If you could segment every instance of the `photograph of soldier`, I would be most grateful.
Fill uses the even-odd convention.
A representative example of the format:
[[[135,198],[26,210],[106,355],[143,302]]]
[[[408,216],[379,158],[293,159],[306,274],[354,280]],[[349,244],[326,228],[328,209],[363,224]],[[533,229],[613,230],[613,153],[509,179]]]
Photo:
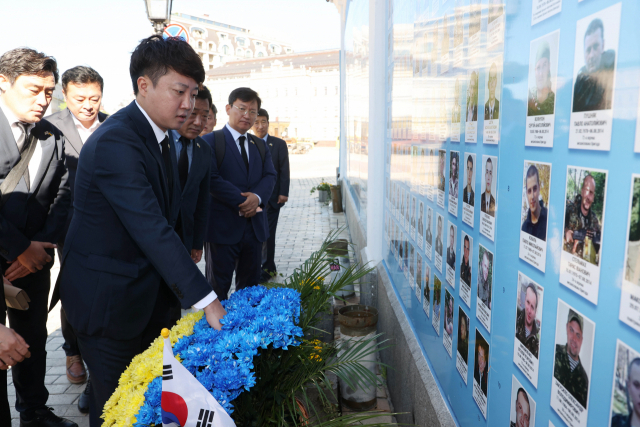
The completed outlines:
[[[475,179],[474,168],[474,155],[470,153],[467,153],[466,158],[466,184],[464,188],[463,195],[463,202],[471,206],[474,206],[474,199],[475,201],[474,192]]]
[[[492,277],[493,273],[492,269],[493,261],[493,254],[481,245],[479,245],[479,267],[478,282],[477,295],[479,300],[487,307],[491,310],[492,295],[491,297],[492,283]]]
[[[443,229],[443,220],[442,216],[438,214],[437,217],[437,227],[436,248],[435,247],[436,253],[438,253],[442,257],[443,249],[442,233]]]
[[[458,169],[459,161],[459,152],[451,151],[450,154],[450,168],[449,193],[449,197],[458,198],[458,185],[459,167]]]
[[[443,29],[443,34],[441,40],[441,57],[446,57],[449,53],[450,42],[449,27],[449,17],[445,12],[443,19],[443,23],[442,27]]]
[[[432,321],[434,325],[439,325],[440,319],[441,297],[441,292],[442,288],[440,279],[434,274],[434,289],[433,312],[433,317]]]
[[[535,403],[515,377],[514,375],[512,378],[512,388],[511,403],[512,407],[510,413],[510,427],[535,427]]]
[[[463,245],[463,258],[461,264],[461,268],[460,277],[467,285],[471,286],[471,266],[470,262],[471,254],[471,240],[467,234],[463,233],[464,234]]]
[[[454,89],[454,94],[453,105],[452,110],[451,123],[460,123],[461,112],[460,99],[460,83],[459,78],[456,78]]]
[[[469,30],[469,36],[470,38],[476,34],[481,30],[481,7],[480,0],[470,0],[470,7]]]
[[[429,265],[425,262],[424,279],[423,298],[423,307],[428,307],[430,303],[430,295],[431,291],[430,286],[430,269]]]
[[[555,110],[555,95],[554,91],[557,71],[557,63],[552,63],[551,58],[551,43],[553,43],[554,54],[553,57],[557,61],[559,38],[559,33],[555,32],[532,43],[531,50],[532,55],[535,48],[535,57],[530,65],[529,76],[529,83],[527,115],[532,116],[547,115],[554,114]]]
[[[451,294],[448,289],[445,289],[445,310],[444,329],[447,334],[450,338],[453,332],[454,300],[453,296]]]
[[[421,242],[423,240],[424,232],[424,205],[422,201],[420,201],[419,206],[419,216],[417,226],[418,231],[419,239]]]
[[[485,177],[484,186],[483,192],[481,198],[481,211],[495,218],[495,199],[493,195],[493,175],[494,167],[492,159],[488,156],[485,163],[484,173]]]
[[[499,101],[496,97],[496,89],[498,86],[498,82],[499,78],[498,73],[498,67],[494,61],[490,66],[487,78],[487,86],[489,97],[485,104],[484,113],[484,120],[495,120],[499,119]]]
[[[404,217],[404,210],[405,212],[404,205],[404,189],[401,190],[400,201],[400,211],[401,221]]]
[[[562,341],[563,337],[559,337],[558,330],[556,332],[556,341],[554,363],[554,377],[577,401],[584,409],[587,409],[587,405],[589,385],[589,377],[583,364],[582,355],[591,354],[591,349],[583,348],[583,342],[587,335],[585,329],[585,318],[564,304],[565,310],[560,310],[563,303],[559,299],[558,312],[558,329],[562,329],[563,319],[566,319],[566,336],[566,341]],[[587,341],[593,342],[592,334]],[[567,313],[565,317],[561,318],[562,312]],[[593,332],[593,327],[590,327],[591,333]]]
[[[640,286],[640,202],[640,176],[635,175],[632,180],[632,188],[630,212],[628,237],[625,264],[625,280],[635,285]]]
[[[614,371],[613,388],[611,410],[611,427],[632,427],[640,424],[640,355],[618,339]]]
[[[539,302],[542,298],[542,288],[532,282],[527,280],[521,273],[519,276],[519,288],[517,305],[516,328],[516,337],[529,351],[537,359],[539,352],[540,328],[541,320],[539,319],[538,308]]]
[[[457,345],[457,350],[460,355],[466,364],[468,363],[468,357],[469,335],[469,317],[465,313],[459,305],[459,323]]]
[[[551,166],[547,164],[538,164],[525,161],[524,167],[526,172],[524,182],[522,212],[522,222],[521,231],[533,236],[543,241],[546,241],[547,227],[547,220],[548,210],[546,206],[549,200],[550,178]]]
[[[415,196],[412,196],[411,201],[410,215],[411,221],[410,221],[412,229],[415,229],[416,223],[415,215],[416,211],[416,200]]]
[[[602,110],[608,110],[612,108],[615,69],[616,63],[616,51],[618,44],[620,15],[617,7],[618,14],[611,13],[613,8],[609,8],[578,22],[577,29],[576,52],[576,59],[583,59],[582,65],[577,71],[573,92],[573,113],[578,112]],[[580,63],[576,61],[575,69],[579,67]],[[582,29],[584,35],[580,34]],[[607,25],[605,30],[605,21]]]
[[[450,226],[447,252],[446,261],[449,266],[450,267],[455,270],[456,253],[455,250],[455,231],[454,226],[452,223]]]
[[[406,192],[406,200],[405,219],[405,223],[407,228],[409,227],[410,221],[410,213],[411,209],[410,200],[411,195],[408,189]]]
[[[485,397],[487,396],[487,385],[489,353],[489,345],[480,332],[476,329],[475,361],[474,366],[474,379],[479,385]]]
[[[431,229],[432,221],[432,210],[429,206],[427,209],[427,223],[426,240],[430,246],[431,244],[432,246],[432,233]]]
[[[408,259],[410,277],[412,277],[415,279],[414,263],[415,255],[415,250],[413,244],[409,243],[409,261]]]
[[[490,24],[498,18],[503,14],[503,1],[505,0],[489,0],[489,9],[488,24]]]
[[[464,28],[463,13],[463,9],[459,3],[455,8],[454,17],[455,21],[454,26],[454,48],[458,47],[458,46],[462,45],[464,38]]]
[[[415,273],[414,279],[416,283],[417,289],[416,294],[419,299],[420,297],[420,292],[422,284],[422,258],[420,254],[416,250],[416,275]]]
[[[607,172],[598,172],[585,169],[568,167],[567,179],[563,241],[563,250],[592,264],[598,266],[600,259],[600,250],[602,238],[602,226],[604,214],[604,206]]]
[[[445,170],[446,164],[446,150],[439,150],[438,177],[438,189],[444,192],[446,184]]]
[[[472,71],[470,76],[467,90],[466,105],[466,122],[473,122],[477,121],[478,94],[478,71]]]

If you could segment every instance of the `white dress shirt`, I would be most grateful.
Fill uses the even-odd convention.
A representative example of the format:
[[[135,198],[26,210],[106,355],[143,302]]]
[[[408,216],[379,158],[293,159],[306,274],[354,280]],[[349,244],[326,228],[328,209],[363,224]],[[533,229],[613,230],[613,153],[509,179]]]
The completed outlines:
[[[17,147],[17,140],[22,136],[22,130],[18,125],[19,121],[11,109],[5,105],[1,97],[0,98],[0,108],[7,119],[14,137],[14,142]],[[34,183],[42,158],[42,148],[38,139],[33,155],[29,162],[28,166],[30,181],[30,188],[35,188]],[[27,128],[27,137],[36,125],[34,124],[30,124]]]
[[[79,134],[81,140],[83,145],[91,135],[101,124],[99,120],[97,114],[91,126],[87,128],[77,119],[73,113],[71,113],[75,126]]]
[[[148,121],[152,128],[159,144],[168,136],[167,132],[162,131],[151,119],[143,108],[135,101],[137,106]],[[213,291],[206,296],[202,299],[193,305],[193,308],[199,310],[203,309],[217,299],[217,294]]]

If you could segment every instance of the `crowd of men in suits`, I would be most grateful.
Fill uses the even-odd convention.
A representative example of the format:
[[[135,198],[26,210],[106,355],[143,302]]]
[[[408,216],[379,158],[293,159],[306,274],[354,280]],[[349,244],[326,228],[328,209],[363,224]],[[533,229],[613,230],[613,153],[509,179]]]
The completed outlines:
[[[136,100],[110,117],[100,111],[104,87],[102,76],[90,67],[78,66],[64,72],[61,81],[67,109],[44,118],[60,75],[54,58],[28,48],[13,49],[0,56],[0,272],[3,278],[0,302],[0,426],[12,424],[7,389],[7,370],[11,367],[21,427],[77,427],[76,423],[60,417],[47,407],[48,391],[45,384],[48,311],[61,301],[60,312],[68,381],[75,384],[88,383],[77,404],[81,412],[90,412],[90,426],[100,426],[102,410],[131,359],[148,347],[162,329],[178,321],[182,309],[203,310],[210,326],[219,330],[225,311],[220,302],[227,298],[235,273],[236,290],[266,281],[275,275],[275,236],[280,208],[289,200],[289,163],[286,142],[268,134],[269,116],[256,92],[247,87],[231,91],[226,108],[229,121],[215,132],[217,110],[204,84],[205,72],[200,58],[188,43],[178,39],[153,36],[141,41],[131,56],[130,75]],[[30,299],[28,311],[5,303],[5,286],[23,289]],[[50,273],[56,249],[62,266],[49,303]],[[205,253],[206,275],[196,266]],[[12,329],[5,327],[7,315]]]

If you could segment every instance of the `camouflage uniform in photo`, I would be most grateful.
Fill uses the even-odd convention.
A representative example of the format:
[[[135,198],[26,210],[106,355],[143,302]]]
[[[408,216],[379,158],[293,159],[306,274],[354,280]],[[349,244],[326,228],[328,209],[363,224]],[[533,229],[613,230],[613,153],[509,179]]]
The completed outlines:
[[[582,200],[581,195],[577,195],[573,202],[568,202],[566,209],[565,220],[565,230],[579,231],[585,229],[597,232],[601,232],[601,226],[595,213],[590,209],[587,216],[584,216],[581,211]],[[593,264],[598,264],[598,252],[599,246],[596,248],[590,237],[586,236],[583,242],[578,242],[575,255]],[[564,246],[564,250],[573,254],[573,243],[569,243],[565,242]]]
[[[535,319],[534,319],[531,332],[527,338],[525,326],[525,310],[519,309],[518,307],[517,311],[516,334],[516,338],[533,354],[535,358],[538,358],[539,344],[538,332],[538,328]]]
[[[565,388],[580,404],[583,408],[587,409],[587,402],[589,379],[580,361],[572,372],[569,360],[569,356],[567,352],[566,345],[561,345],[557,344],[556,349],[554,369],[554,376]]]

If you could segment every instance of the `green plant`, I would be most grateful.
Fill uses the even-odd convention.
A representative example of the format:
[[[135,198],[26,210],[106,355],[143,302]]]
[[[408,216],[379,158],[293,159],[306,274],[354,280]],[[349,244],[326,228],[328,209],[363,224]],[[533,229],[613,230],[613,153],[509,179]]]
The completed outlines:
[[[380,416],[372,413],[341,415],[335,410],[334,404],[337,400],[332,388],[330,379],[331,373],[352,388],[365,385],[378,385],[378,377],[360,363],[367,355],[389,347],[388,340],[377,341],[380,335],[368,338],[359,340],[348,347],[335,343],[326,343],[313,339],[302,340],[302,345],[287,349],[264,349],[254,359],[256,378],[256,385],[248,392],[243,393],[234,403],[236,408],[233,417],[237,425],[248,426],[314,426],[333,427],[346,426]],[[340,277],[335,276],[328,284],[326,279],[330,274],[330,264],[333,258],[327,252],[328,247],[338,236],[339,230],[328,235],[320,249],[316,252],[282,283],[266,283],[267,287],[290,287],[300,292],[302,305],[299,323],[305,334],[319,330],[316,326],[319,320],[317,313],[328,310],[330,298],[346,286],[355,282],[373,270],[352,262]],[[319,397],[314,401],[309,395],[311,390]],[[386,424],[369,424],[381,426]]]
[[[325,191],[329,192],[331,190],[330,186],[331,187],[329,183],[322,181],[320,184],[314,187],[310,190],[310,194],[312,194],[316,191]]]

